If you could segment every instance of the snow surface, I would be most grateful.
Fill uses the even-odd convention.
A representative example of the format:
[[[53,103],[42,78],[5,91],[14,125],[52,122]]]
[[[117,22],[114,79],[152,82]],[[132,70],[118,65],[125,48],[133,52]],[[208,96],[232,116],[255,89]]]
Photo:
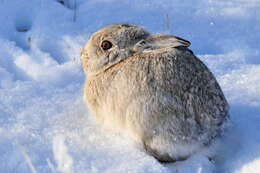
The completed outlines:
[[[171,173],[210,173],[214,172],[227,173],[260,173],[260,168],[260,33],[260,0],[195,0],[191,1],[171,0],[127,0],[123,1],[117,0],[0,0],[0,173],[59,173],[111,173]],[[219,141],[218,156],[214,162],[210,162],[204,155],[195,155],[187,160],[164,166],[143,152],[122,136],[101,129],[87,112],[82,99],[82,90],[84,79],[84,75],[80,65],[79,53],[81,48],[91,33],[101,27],[113,23],[131,23],[141,25],[151,32],[156,33],[172,33],[191,41],[191,48],[208,66],[216,76],[230,104],[233,125],[224,137]]]

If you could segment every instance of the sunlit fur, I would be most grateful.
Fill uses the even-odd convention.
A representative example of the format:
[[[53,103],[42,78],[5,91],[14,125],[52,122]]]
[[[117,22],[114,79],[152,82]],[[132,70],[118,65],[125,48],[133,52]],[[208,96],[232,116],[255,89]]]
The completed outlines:
[[[215,138],[222,134],[229,116],[228,111],[228,104],[214,76],[209,70],[188,48],[189,42],[176,36],[159,34],[155,35],[151,35],[141,27],[133,25],[118,25],[110,25],[98,31],[91,36],[82,51],[82,62],[84,70],[87,76],[84,89],[84,95],[85,101],[92,115],[105,125],[120,132],[125,132],[131,135],[135,141],[139,143],[144,149],[148,153],[161,161],[171,161],[182,160],[199,151],[211,145]],[[103,40],[107,40],[114,44],[112,48],[105,51],[101,49],[100,45]]]

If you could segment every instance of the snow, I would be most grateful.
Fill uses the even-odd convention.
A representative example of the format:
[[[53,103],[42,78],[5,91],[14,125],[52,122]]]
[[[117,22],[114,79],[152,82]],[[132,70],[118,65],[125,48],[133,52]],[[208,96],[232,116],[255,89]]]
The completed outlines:
[[[257,173],[260,169],[260,56],[260,0],[232,0],[228,1],[198,0],[191,1],[169,0],[156,1],[152,0],[48,0],[0,0],[0,149],[0,172],[39,173],[75,173],[88,172],[97,173],[102,172],[161,173],[179,172],[190,173],[211,173],[215,172],[236,173]],[[84,76],[80,63],[79,52],[89,35],[101,27],[112,23],[131,23],[141,25],[153,33],[172,33],[192,42],[191,48],[216,76],[230,104],[230,111],[233,123],[228,132],[218,143],[216,160],[212,163],[202,154],[195,155],[187,160],[169,164],[161,164],[125,138],[100,127],[88,113],[83,102],[82,91]]]

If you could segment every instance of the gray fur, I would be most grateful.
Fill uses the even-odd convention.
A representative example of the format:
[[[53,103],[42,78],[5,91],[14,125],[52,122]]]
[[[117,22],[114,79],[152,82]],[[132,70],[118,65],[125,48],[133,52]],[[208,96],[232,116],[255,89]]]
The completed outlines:
[[[134,25],[110,25],[93,34],[82,51],[82,56],[83,68],[88,76],[85,84],[84,93],[85,100],[90,112],[106,125],[107,125],[120,131],[130,133],[136,141],[140,143],[147,152],[156,158],[161,161],[172,161],[184,159],[196,152],[211,144],[214,139],[221,134],[229,117],[228,111],[229,107],[221,89],[214,76],[209,70],[188,48],[190,44],[188,41],[172,35],[151,35],[142,28]],[[102,40],[108,40],[113,43],[113,47],[107,51],[103,51],[100,47]]]

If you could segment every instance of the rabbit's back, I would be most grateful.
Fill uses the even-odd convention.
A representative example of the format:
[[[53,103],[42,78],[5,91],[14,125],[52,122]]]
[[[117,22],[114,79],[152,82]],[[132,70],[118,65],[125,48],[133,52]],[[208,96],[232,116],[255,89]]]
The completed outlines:
[[[123,131],[125,129],[134,135],[139,142],[143,143],[147,150],[160,160],[168,160],[172,157],[168,149],[160,147],[174,144],[187,145],[194,142],[194,147],[210,144],[211,140],[220,134],[228,116],[228,105],[222,92],[215,78],[205,65],[191,53],[188,49],[165,48],[159,50],[135,55],[130,57],[101,73],[88,79],[85,86],[85,96],[90,110],[97,118],[102,120],[106,124],[112,127],[117,127]]]

